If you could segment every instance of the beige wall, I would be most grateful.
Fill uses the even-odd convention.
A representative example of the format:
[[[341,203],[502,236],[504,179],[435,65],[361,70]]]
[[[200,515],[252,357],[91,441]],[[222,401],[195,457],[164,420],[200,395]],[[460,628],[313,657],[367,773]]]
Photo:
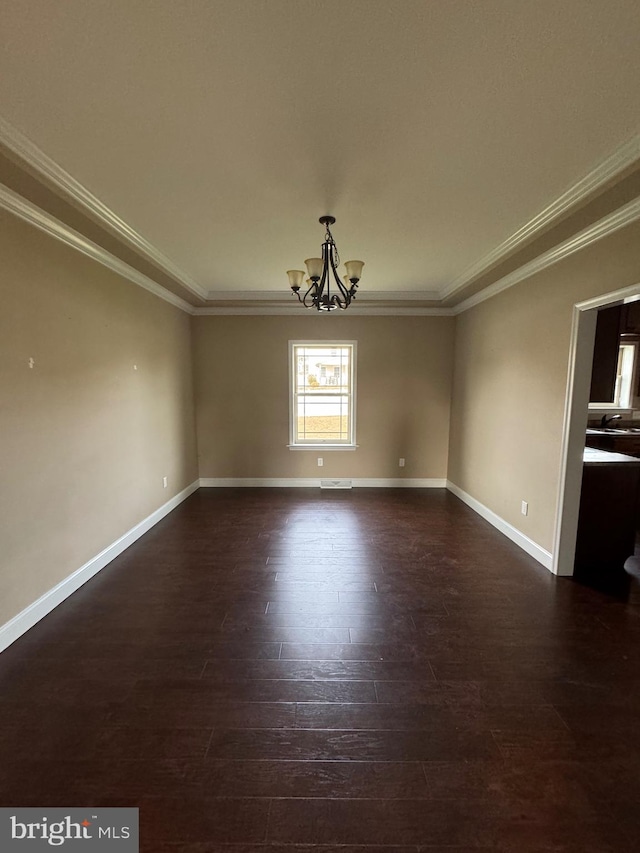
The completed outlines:
[[[640,225],[635,224],[456,317],[457,321],[448,479],[544,548],[552,551],[560,467],[561,447],[573,304],[640,282]],[[529,516],[523,516],[520,511],[521,500],[529,501]]]
[[[310,316],[301,309],[301,316],[283,317],[202,316],[194,318],[194,355],[200,476],[206,478],[290,478],[295,477],[446,478],[447,468],[450,396],[454,319],[446,317],[399,317]],[[357,340],[357,451],[292,451],[288,449],[288,340]],[[398,468],[398,457],[406,458],[406,468]],[[324,468],[317,468],[317,456],[324,457]]]
[[[8,214],[0,214],[0,591],[0,626],[195,480],[197,476],[192,384],[189,316]],[[164,475],[169,477],[169,488],[161,487]],[[33,370],[28,367],[29,357],[36,361]]]
[[[192,318],[11,216],[0,215],[0,597],[0,626],[197,478],[288,478],[293,477],[446,478],[550,551],[555,517],[572,311],[575,302],[640,283],[640,225],[634,225],[455,318],[323,316],[259,317],[208,316]],[[288,451],[288,340],[357,340],[357,451],[323,451],[324,468],[317,468],[318,451]],[[520,515],[520,500],[529,501],[529,517]],[[162,476],[169,476],[169,489],[162,489]]]

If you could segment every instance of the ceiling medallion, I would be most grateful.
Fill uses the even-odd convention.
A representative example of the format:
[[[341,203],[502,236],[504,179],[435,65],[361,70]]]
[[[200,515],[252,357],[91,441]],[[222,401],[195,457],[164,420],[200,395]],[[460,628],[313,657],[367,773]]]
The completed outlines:
[[[337,221],[331,216],[323,216],[318,220],[326,229],[321,258],[310,258],[305,261],[308,277],[305,283],[308,288],[302,298],[300,292],[306,273],[301,270],[288,270],[287,273],[292,291],[306,308],[314,308],[320,311],[331,311],[337,308],[346,309],[356,297],[357,286],[360,279],[364,262],[355,260],[345,262],[346,274],[342,284],[337,269],[340,264],[339,254],[329,227]]]

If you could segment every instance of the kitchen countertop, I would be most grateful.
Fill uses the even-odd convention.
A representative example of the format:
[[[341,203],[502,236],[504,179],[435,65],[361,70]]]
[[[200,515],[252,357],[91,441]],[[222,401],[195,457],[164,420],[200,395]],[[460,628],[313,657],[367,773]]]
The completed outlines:
[[[628,436],[637,436],[640,432],[640,428],[630,427],[622,428],[611,428],[607,427],[605,428],[587,427],[586,432],[587,435],[605,435]]]
[[[588,447],[584,447],[583,462],[586,465],[598,465],[628,463],[634,463],[640,466],[640,458],[629,456],[625,454]]]

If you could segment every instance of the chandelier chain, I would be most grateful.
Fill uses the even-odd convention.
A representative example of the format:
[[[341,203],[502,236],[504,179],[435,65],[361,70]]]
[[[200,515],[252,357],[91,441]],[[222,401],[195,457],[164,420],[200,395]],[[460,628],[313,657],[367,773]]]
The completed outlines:
[[[325,242],[329,243],[334,265],[337,268],[340,264],[340,259],[338,249],[330,230],[328,222],[326,225]]]

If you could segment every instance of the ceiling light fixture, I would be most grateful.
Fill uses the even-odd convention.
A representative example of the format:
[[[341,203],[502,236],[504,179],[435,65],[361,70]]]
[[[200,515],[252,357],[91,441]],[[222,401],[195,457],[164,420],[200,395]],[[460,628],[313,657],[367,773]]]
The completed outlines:
[[[355,298],[364,262],[355,260],[345,262],[346,273],[344,277],[345,285],[340,280],[337,269],[340,264],[339,254],[329,227],[337,220],[332,216],[323,216],[318,220],[326,229],[321,258],[310,258],[305,261],[308,277],[306,281],[308,288],[302,298],[300,292],[306,273],[301,270],[288,270],[287,273],[292,291],[306,308],[314,308],[320,311],[331,311],[337,308],[346,309]],[[331,282],[332,275],[335,283]]]

